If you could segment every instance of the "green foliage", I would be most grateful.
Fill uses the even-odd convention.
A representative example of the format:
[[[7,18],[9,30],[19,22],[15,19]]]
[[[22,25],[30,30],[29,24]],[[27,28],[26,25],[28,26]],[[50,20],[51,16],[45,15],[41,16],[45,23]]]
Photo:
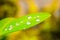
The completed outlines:
[[[51,16],[49,13],[34,13],[36,14],[31,14],[24,16],[20,18],[14,19],[16,18],[6,18],[0,21],[0,35],[5,35],[10,33],[13,32],[21,30],[24,30],[32,27],[42,22],[47,19],[47,18]]]

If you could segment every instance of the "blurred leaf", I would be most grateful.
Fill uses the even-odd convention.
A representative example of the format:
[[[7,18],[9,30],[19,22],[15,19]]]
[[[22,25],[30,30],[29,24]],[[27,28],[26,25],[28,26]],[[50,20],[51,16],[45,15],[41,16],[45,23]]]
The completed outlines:
[[[16,18],[6,18],[0,21],[0,35],[4,35],[9,33],[21,30],[24,30],[32,27],[42,22],[47,19],[47,18],[51,16],[49,13],[34,13],[36,14],[31,14],[24,16],[20,18],[14,19]]]

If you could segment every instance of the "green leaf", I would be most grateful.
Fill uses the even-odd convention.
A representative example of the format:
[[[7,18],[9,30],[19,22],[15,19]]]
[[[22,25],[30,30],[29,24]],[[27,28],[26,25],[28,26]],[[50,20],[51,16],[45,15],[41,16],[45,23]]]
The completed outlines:
[[[42,22],[51,16],[49,13],[37,13],[33,14],[29,14],[20,18],[14,19],[16,18],[6,18],[0,21],[0,35],[4,35],[9,33],[21,30],[24,30],[32,27]]]

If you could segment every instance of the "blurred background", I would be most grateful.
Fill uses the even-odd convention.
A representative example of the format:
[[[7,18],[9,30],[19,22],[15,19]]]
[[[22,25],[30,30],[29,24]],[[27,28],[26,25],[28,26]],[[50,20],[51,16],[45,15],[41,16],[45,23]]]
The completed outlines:
[[[22,30],[8,34],[0,37],[0,40],[60,40],[60,0],[0,0],[0,20],[5,19],[3,18],[11,17],[18,18],[23,16],[26,15],[33,13],[42,12],[47,12],[51,14],[52,16],[51,17],[47,19],[43,22],[42,23],[35,26],[31,28],[24,30]]]

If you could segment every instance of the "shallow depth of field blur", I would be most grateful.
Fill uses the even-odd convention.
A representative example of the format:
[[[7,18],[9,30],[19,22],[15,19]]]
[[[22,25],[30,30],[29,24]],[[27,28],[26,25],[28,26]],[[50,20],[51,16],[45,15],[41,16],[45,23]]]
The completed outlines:
[[[59,26],[60,22],[60,15],[59,17],[60,13],[60,8],[59,3],[60,5],[60,0],[0,0],[0,20],[1,20],[7,17],[11,17],[18,18],[23,16],[26,15],[33,13],[40,12],[47,12],[51,14],[52,16],[51,17],[47,19],[43,22],[42,23],[35,26],[31,28],[25,30],[21,30],[16,32],[11,33],[7,35],[0,37],[0,40],[60,40],[60,24]]]

